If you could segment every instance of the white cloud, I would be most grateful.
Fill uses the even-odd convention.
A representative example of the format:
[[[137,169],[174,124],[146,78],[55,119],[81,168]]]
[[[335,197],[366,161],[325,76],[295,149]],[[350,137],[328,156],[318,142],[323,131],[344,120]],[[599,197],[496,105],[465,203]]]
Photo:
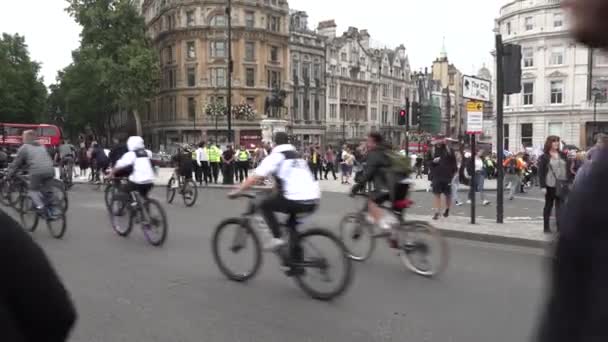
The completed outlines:
[[[490,63],[492,59],[489,53],[494,43],[493,28],[500,6],[508,2],[504,0],[382,0],[366,1],[340,0],[289,0],[291,8],[307,11],[310,16],[311,26],[315,27],[319,20],[335,19],[340,33],[352,25],[361,29],[368,29],[373,39],[389,46],[396,46],[403,43],[408,50],[412,67],[416,69],[429,65],[438,56],[444,36],[449,58],[463,73],[470,73],[481,67],[482,63]],[[78,47],[80,28],[64,10],[67,5],[66,0],[2,0],[0,6],[0,32],[24,34],[33,59],[43,63],[42,74],[47,85],[54,82],[57,71],[71,63],[71,51]]]

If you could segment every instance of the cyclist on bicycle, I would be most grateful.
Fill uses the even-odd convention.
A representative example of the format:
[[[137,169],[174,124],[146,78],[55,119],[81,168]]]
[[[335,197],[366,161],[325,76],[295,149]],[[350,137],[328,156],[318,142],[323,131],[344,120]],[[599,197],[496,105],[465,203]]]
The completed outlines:
[[[103,172],[104,174],[106,170],[110,165],[110,161],[104,150],[97,142],[93,142],[92,145],[91,156],[91,160],[95,160],[95,181],[100,184],[101,180],[100,177]]]
[[[145,149],[144,140],[139,136],[130,136],[127,141],[128,152],[123,155],[116,163],[111,172],[111,176],[114,176],[118,173],[129,173],[128,182],[124,190],[127,194],[133,191],[138,191],[145,199],[152,188],[155,177],[154,169],[151,162],[152,152]]]
[[[63,172],[66,165],[68,167],[65,175],[62,176],[67,177],[71,177],[72,175],[74,163],[74,159],[76,155],[76,149],[67,139],[65,140],[62,139],[62,142],[57,151],[55,157],[55,159],[59,161],[59,164],[62,171]]]
[[[45,147],[35,140],[37,136],[33,130],[25,130],[22,135],[24,144],[18,150],[17,155],[9,167],[8,176],[12,177],[20,170],[29,173],[30,179],[28,193],[34,205],[38,211],[43,211],[45,206],[41,195],[41,191],[48,191],[55,176],[55,171],[52,160]]]
[[[389,156],[390,149],[385,144],[382,135],[376,132],[368,134],[367,145],[368,152],[366,162],[366,167],[351,190],[351,194],[354,194],[365,188],[366,183],[373,182],[374,186],[374,190],[369,193],[368,208],[369,219],[381,228],[386,230],[390,230],[395,220],[391,217],[384,217],[384,212],[380,206],[387,201],[392,200],[394,206],[397,201],[402,200],[407,196],[408,186],[400,180],[408,178],[405,172],[400,179],[395,180],[393,176],[389,175],[389,171],[392,165],[391,159]]]
[[[288,143],[288,135],[284,132],[277,132],[274,138],[276,145],[268,155],[255,170],[253,175],[247,178],[238,189],[230,193],[228,197],[233,197],[255,185],[261,180],[271,175],[275,177],[277,191],[261,202],[260,209],[266,223],[272,232],[272,236],[267,239],[264,244],[264,250],[273,250],[286,243],[281,238],[280,226],[274,213],[279,212],[288,214],[311,213],[316,210],[320,197],[320,190],[318,185],[315,181],[306,161],[302,159],[294,146]]]
[[[182,177],[186,180],[192,179],[193,174],[192,153],[190,146],[188,144],[184,144],[177,154],[172,158],[175,165],[175,173],[177,177]],[[174,183],[173,187],[178,187],[178,184],[182,184],[179,181]]]

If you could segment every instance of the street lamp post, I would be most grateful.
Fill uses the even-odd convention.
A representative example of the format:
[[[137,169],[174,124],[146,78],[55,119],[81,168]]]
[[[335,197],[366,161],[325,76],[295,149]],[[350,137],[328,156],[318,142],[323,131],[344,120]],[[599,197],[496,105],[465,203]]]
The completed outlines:
[[[231,143],[232,141],[232,120],[231,116],[232,100],[232,75],[233,67],[231,41],[232,32],[231,21],[231,0],[228,0],[226,9],[228,32],[227,31],[228,39],[228,44],[227,48],[228,58],[228,67],[227,86],[228,90],[227,99],[227,122],[228,138],[228,142]]]
[[[592,90],[593,102],[593,125],[592,142],[597,133],[598,133],[597,124],[597,104],[599,100],[603,100],[603,98],[604,90],[596,87],[595,86]]]

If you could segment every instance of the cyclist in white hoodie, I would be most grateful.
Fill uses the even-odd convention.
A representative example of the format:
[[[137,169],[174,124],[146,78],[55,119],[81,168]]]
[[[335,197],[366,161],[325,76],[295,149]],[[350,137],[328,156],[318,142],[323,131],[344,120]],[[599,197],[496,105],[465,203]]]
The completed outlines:
[[[123,170],[127,173],[129,173],[128,184],[125,190],[128,194],[136,189],[145,199],[153,186],[155,174],[151,159],[152,154],[150,150],[145,149],[144,140],[139,136],[130,136],[127,141],[127,145],[129,152],[125,153],[116,163],[112,172],[114,175],[118,170]]]

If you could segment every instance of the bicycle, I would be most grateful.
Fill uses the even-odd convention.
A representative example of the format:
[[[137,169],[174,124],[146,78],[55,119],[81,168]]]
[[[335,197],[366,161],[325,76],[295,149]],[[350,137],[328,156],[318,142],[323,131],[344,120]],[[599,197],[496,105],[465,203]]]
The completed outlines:
[[[166,214],[160,203],[155,199],[143,197],[136,189],[128,193],[120,192],[116,192],[112,194],[112,199],[109,211],[113,229],[119,236],[126,237],[131,233],[134,224],[140,224],[142,230],[147,241],[152,245],[157,247],[163,245],[167,236],[168,226]]]
[[[281,226],[288,237],[288,243],[274,252],[284,266],[289,269],[284,273],[289,277],[293,276],[298,286],[312,298],[327,301],[343,294],[352,282],[352,263],[342,242],[329,230],[318,228],[309,229],[303,232],[296,231],[303,217],[310,214],[303,215],[290,215],[287,221]],[[216,227],[212,240],[212,248],[215,261],[219,269],[228,279],[239,282],[245,282],[256,275],[262,265],[262,249],[260,240],[253,226],[254,220],[259,204],[254,194],[240,194],[234,198],[246,198],[250,200],[247,211],[240,217],[229,218],[223,221]],[[223,249],[220,246],[222,238],[232,225],[237,228],[233,236],[228,235],[229,243],[226,249],[234,254],[239,254],[247,249],[248,243],[252,248],[252,259],[253,263],[249,269],[245,271],[234,272],[220,253]],[[311,241],[316,239],[320,239],[329,244],[333,253],[337,255],[337,264],[341,264],[344,270],[342,274],[334,279],[329,273],[339,267],[329,263],[326,256]],[[320,276],[322,281],[325,285],[337,278],[336,285],[329,285],[328,289],[316,289],[309,281],[308,276]]]
[[[62,162],[61,160],[60,174],[60,178],[65,186],[65,190],[69,190],[73,185],[73,161],[69,161],[63,160]]]
[[[53,185],[49,185],[47,191],[41,191],[44,208],[40,210],[36,208],[33,201],[27,192],[27,187],[20,188],[19,197],[19,201],[20,205],[19,210],[21,223],[24,229],[30,232],[34,232],[37,228],[40,219],[45,220],[51,236],[57,239],[61,239],[65,234],[67,227],[67,222],[65,212],[61,203],[61,199],[58,194],[61,189]],[[27,180],[24,175],[18,177],[23,177],[22,181],[27,184]]]
[[[376,239],[385,238],[399,250],[400,259],[406,268],[419,275],[429,277],[435,276],[443,272],[447,266],[449,258],[447,243],[436,228],[427,222],[421,221],[408,221],[404,219],[403,212],[413,204],[409,199],[398,201],[392,206],[380,206],[386,211],[390,211],[395,217],[398,223],[389,231],[376,231],[376,225],[367,221],[366,216],[368,212],[368,193],[358,193],[354,196],[366,198],[364,206],[359,212],[346,214],[340,222],[340,236],[345,245],[352,260],[361,262],[367,260],[375,249]],[[427,241],[422,239],[422,235],[430,236],[437,245],[439,252],[439,259],[429,265],[427,258],[432,249]],[[354,224],[350,230],[348,223]],[[418,264],[417,257],[421,258]],[[358,251],[357,247],[362,247]]]
[[[0,170],[0,204],[8,206],[9,205],[10,183],[10,182],[7,175],[7,171],[5,170]]]
[[[187,207],[192,207],[196,202],[198,196],[198,192],[196,184],[193,179],[186,179],[185,181],[183,176],[178,176],[174,173],[169,180],[167,186],[167,191],[166,195],[167,203],[171,204],[173,201],[176,193],[179,188],[179,192],[182,196],[184,203]],[[176,184],[176,180],[177,182],[177,187]]]
[[[116,176],[111,179],[110,180],[109,184],[106,185],[104,191],[104,203],[106,204],[106,208],[109,210],[110,209],[113,196],[119,191],[121,187],[125,185],[127,182],[127,178],[123,177],[116,177]]]

